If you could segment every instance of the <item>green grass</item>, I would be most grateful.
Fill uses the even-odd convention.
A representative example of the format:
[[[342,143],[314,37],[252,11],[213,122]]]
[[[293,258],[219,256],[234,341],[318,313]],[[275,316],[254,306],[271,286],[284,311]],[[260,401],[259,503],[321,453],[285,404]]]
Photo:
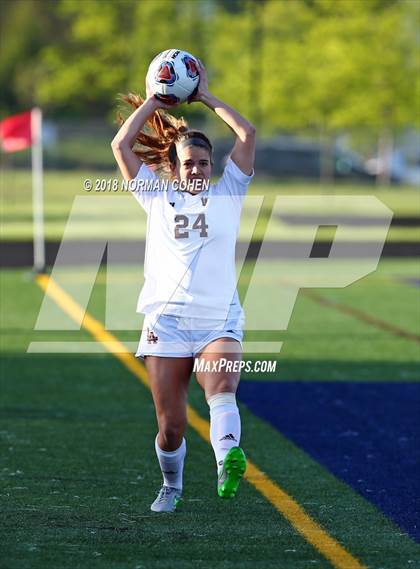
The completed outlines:
[[[263,343],[268,340],[285,342],[279,355],[279,368],[282,379],[337,379],[352,380],[356,369],[367,379],[408,380],[417,378],[419,355],[418,343],[380,329],[332,308],[318,305],[300,291],[287,330],[248,330],[244,339]],[[354,308],[413,334],[420,334],[419,318],[420,302],[417,288],[400,281],[402,277],[418,277],[418,263],[414,260],[387,260],[383,259],[374,273],[345,288],[322,288],[313,290],[326,298]],[[94,286],[87,310],[102,322],[109,322],[108,327],[126,342],[136,343],[143,318],[135,312],[137,297],[142,283],[142,275],[138,267],[115,266],[107,271],[101,269],[97,275],[95,267],[85,267],[79,270],[67,267],[52,273],[59,283],[77,299],[85,287]],[[67,316],[60,318],[62,330],[34,330],[37,312],[34,308],[34,294],[38,307],[43,294],[36,289],[27,295],[33,285],[30,271],[11,271],[2,272],[3,296],[9,300],[2,305],[2,326],[10,332],[3,335],[2,346],[5,351],[15,353],[25,352],[30,342],[47,341],[90,341],[89,333],[78,329]],[[266,278],[260,295],[265,301],[265,312],[275,312],[284,273],[276,261],[258,263],[260,274]],[[246,265],[239,283],[239,290],[242,295],[251,266]],[[55,315],[61,316],[62,312],[47,300]],[[108,293],[110,308],[106,311]],[[48,310],[48,304],[41,314]]]
[[[6,569],[165,568],[266,568],[299,569],[332,567],[252,486],[243,482],[236,500],[228,503],[217,498],[214,460],[211,448],[190,428],[187,433],[188,453],[185,475],[185,510],[173,516],[153,517],[148,509],[161,480],[153,449],[156,426],[150,393],[111,355],[73,354],[26,354],[29,343],[41,341],[93,341],[86,331],[34,331],[43,295],[26,270],[10,270],[1,272],[2,371],[1,375],[0,432],[4,449],[1,455],[2,560]],[[276,430],[241,406],[244,446],[249,456],[268,476],[298,501],[319,524],[370,569],[416,568],[420,548],[374,506],[334,476]],[[278,373],[273,376],[244,376],[243,380],[418,381],[419,344],[376,328],[333,309],[324,308],[300,293],[287,331],[278,332],[251,332],[247,339],[262,340],[279,339],[285,343],[278,358]],[[418,289],[398,281],[400,277],[418,275],[417,262],[408,260],[394,261],[382,260],[377,271],[345,289],[317,289],[317,293],[418,334]],[[121,299],[121,311],[127,311],[137,291],[134,286],[139,270],[120,266],[113,275],[126,292]],[[102,322],[105,315],[106,273],[100,270],[87,309]],[[68,288],[89,280],[89,270],[72,267],[61,277]],[[267,263],[262,272],[273,286],[267,296],[268,305],[275,305],[278,273],[275,263]],[[199,387],[192,381],[189,401],[202,417],[208,418],[208,410]],[[134,343],[138,338],[137,329],[115,330],[117,337]]]
[[[112,231],[113,239],[133,239],[145,237],[144,211],[132,201],[132,197],[121,192],[116,194],[84,191],[83,180],[90,179],[95,184],[96,179],[113,179],[112,174],[95,171],[46,171],[44,183],[45,199],[45,235],[48,240],[61,240],[75,197],[85,198],[80,204],[80,208],[67,228],[67,238],[78,239],[106,239]],[[256,180],[250,185],[250,195],[266,196],[260,215],[262,219],[267,219],[270,214],[274,198],[278,195],[301,196],[302,200],[297,209],[281,207],[279,211],[283,213],[313,214],[313,207],[306,209],[304,196],[326,194],[330,196],[341,195],[361,196],[374,195],[393,211],[396,216],[420,216],[420,202],[418,190],[408,187],[388,188],[377,188],[373,186],[347,185],[322,186],[318,184],[285,183],[266,183]],[[32,211],[31,178],[30,171],[4,170],[1,176],[2,216],[2,238],[8,240],[27,240],[32,238]],[[272,218],[268,239],[303,240],[309,235],[306,226],[290,226],[276,216]],[[418,227],[393,227],[386,238],[390,241],[417,240],[420,235]],[[352,240],[367,240],[376,239],[380,233],[376,227],[365,227],[361,229],[349,228],[343,237]],[[245,206],[242,219],[240,238],[247,239],[253,233],[253,208]],[[319,238],[328,239],[331,233],[326,229],[320,233]],[[255,238],[261,238],[263,234],[259,226],[255,233]],[[369,215],[369,211],[363,211],[363,215]],[[116,170],[114,177],[120,178]]]

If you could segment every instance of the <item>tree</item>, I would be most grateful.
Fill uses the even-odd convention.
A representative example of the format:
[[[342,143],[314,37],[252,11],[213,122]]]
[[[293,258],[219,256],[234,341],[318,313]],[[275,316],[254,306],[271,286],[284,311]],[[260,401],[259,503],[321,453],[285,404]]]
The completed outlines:
[[[102,115],[108,111],[119,88],[126,81],[127,67],[126,63],[130,53],[127,37],[131,35],[132,25],[132,13],[135,7],[135,0],[126,0],[122,2],[115,2],[108,0],[90,0],[86,2],[80,2],[73,0],[63,0],[55,7],[61,19],[66,22],[66,33],[57,41],[45,47],[40,54],[37,70],[39,77],[37,88],[39,100],[51,110],[56,110],[66,114],[73,113],[96,115]]]
[[[48,41],[52,41],[61,30],[60,21],[54,17],[54,0],[45,0],[41,3],[34,0],[20,0],[15,2],[5,0],[0,3],[0,36],[1,40],[0,81],[2,88],[0,92],[0,112],[5,115],[18,111],[25,107],[38,103],[34,89],[35,82],[34,67],[38,59],[40,51]]]
[[[149,63],[158,52],[173,47],[187,50],[202,59],[207,67],[212,91],[255,122],[262,136],[280,132],[319,133],[325,141],[344,131],[368,129],[380,137],[382,151],[389,154],[393,133],[417,121],[418,74],[417,23],[420,5],[410,0],[255,0],[236,1],[222,0],[58,0],[19,0],[1,3],[3,20],[0,77],[4,86],[0,99],[1,109],[13,111],[24,105],[41,104],[49,114],[83,116],[114,114],[117,94],[129,91],[144,93],[144,80]],[[198,120],[206,120],[215,133],[221,131],[221,122],[199,105],[183,106],[176,113]]]
[[[303,2],[268,2],[264,15],[265,27],[264,62],[266,66],[270,53],[275,73],[269,74],[263,90],[263,105],[265,114],[271,116],[271,129],[318,129],[324,138],[333,136],[340,131],[358,128],[373,129],[389,142],[394,131],[412,124],[417,120],[417,100],[418,64],[416,42],[416,27],[411,12],[415,12],[414,3],[404,0],[357,2],[346,0],[337,3],[330,0],[314,0]],[[267,66],[262,76],[267,77]]]

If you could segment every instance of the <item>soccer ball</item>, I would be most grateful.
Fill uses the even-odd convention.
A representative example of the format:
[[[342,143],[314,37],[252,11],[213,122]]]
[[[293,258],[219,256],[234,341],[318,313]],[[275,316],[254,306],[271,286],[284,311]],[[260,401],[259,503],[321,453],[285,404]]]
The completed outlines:
[[[160,53],[154,58],[149,67],[147,74],[146,80],[155,97],[167,104],[176,104],[187,100],[199,84],[199,76],[198,63],[195,57],[188,52],[176,49],[171,49]]]

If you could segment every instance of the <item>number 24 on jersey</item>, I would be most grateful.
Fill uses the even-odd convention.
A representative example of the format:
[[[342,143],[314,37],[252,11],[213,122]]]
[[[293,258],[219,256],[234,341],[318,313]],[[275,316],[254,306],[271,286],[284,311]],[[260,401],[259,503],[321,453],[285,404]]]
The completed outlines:
[[[175,216],[174,220],[176,224],[174,233],[176,239],[188,238],[190,233],[188,229],[190,226],[190,218],[185,215],[180,214]],[[201,212],[197,217],[192,226],[191,229],[196,230],[200,230],[200,237],[208,237],[208,226],[205,219],[205,214]]]

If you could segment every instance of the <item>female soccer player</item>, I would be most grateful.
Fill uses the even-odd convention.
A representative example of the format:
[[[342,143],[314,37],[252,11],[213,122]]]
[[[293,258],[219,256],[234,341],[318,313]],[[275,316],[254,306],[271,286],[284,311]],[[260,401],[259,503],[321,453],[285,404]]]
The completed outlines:
[[[235,110],[210,93],[205,68],[199,63],[200,80],[197,92],[190,102],[201,102],[219,116],[235,133],[236,139],[221,179],[214,185],[208,186],[212,168],[212,144],[201,131],[189,130],[184,120],[175,118],[167,112],[170,107],[157,99],[146,84],[147,100],[131,94],[124,98],[136,109],[120,128],[112,143],[113,153],[124,178],[135,181],[134,195],[148,215],[144,286],[140,295],[137,310],[145,314],[144,325],[136,356],[144,358],[150,381],[159,430],[154,443],[163,478],[163,485],[151,507],[154,512],[171,512],[175,510],[182,497],[183,469],[186,447],[184,433],[187,422],[187,392],[194,361],[197,360],[196,378],[203,390],[210,409],[210,436],[218,469],[218,494],[222,497],[234,497],[246,467],[246,458],[240,446],[241,423],[235,396],[240,377],[239,365],[241,361],[243,316],[236,289],[235,247],[243,199],[252,176],[255,151],[255,128]]]

